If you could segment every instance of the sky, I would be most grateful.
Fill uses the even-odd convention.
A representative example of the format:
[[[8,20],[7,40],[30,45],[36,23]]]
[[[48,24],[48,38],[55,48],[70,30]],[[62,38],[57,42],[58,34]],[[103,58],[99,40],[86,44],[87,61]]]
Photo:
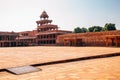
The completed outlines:
[[[36,29],[37,27],[36,21],[41,19],[39,17],[44,10],[46,11],[49,16],[49,19],[54,21],[51,23],[54,24],[58,25],[59,29],[62,30],[69,30],[73,31],[75,27],[85,27],[87,28],[93,26],[99,26],[103,27],[106,23],[112,23],[116,24],[116,28],[120,30],[120,0],[0,0],[0,31],[12,31],[16,32],[25,31],[30,31]]]

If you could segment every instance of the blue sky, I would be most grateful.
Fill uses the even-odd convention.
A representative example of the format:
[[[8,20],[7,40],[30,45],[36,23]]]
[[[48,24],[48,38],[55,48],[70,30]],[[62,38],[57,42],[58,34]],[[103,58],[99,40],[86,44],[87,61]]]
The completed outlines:
[[[0,31],[26,31],[36,29],[37,25],[36,26],[36,21],[40,19],[39,17],[43,10],[44,10],[48,13],[49,17],[49,19],[51,19],[53,20],[53,24],[56,24],[61,28],[59,29],[72,30],[76,27],[85,27],[87,28],[91,26],[104,26],[106,22],[107,23],[115,23],[118,30],[119,28],[120,30],[120,0],[0,0]]]

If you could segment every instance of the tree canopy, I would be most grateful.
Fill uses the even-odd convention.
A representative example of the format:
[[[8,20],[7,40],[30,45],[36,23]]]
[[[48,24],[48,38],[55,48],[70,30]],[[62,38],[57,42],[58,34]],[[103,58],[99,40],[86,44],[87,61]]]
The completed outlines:
[[[102,27],[98,26],[93,26],[88,28],[89,32],[98,32],[102,31]]]
[[[76,27],[74,30],[74,33],[81,33],[82,31],[80,27]]]
[[[84,27],[81,28],[82,32],[83,33],[89,32],[88,31],[88,29]]]
[[[92,32],[96,32],[107,31],[116,30],[115,24],[111,23],[106,23],[104,27],[96,26],[89,27],[88,29],[84,27],[80,28],[81,27],[77,27],[74,29],[74,33],[79,33]]]
[[[83,33],[88,32],[87,28],[81,27],[83,28],[77,27],[74,29],[74,33]]]
[[[103,30],[106,31],[116,30],[115,24],[110,23],[106,23]]]

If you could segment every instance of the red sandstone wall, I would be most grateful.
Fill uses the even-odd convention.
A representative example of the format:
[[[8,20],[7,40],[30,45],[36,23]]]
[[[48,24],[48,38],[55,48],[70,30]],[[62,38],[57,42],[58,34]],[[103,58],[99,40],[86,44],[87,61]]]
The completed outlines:
[[[98,32],[93,32],[83,33],[79,33],[75,34],[75,33],[70,34],[60,35],[58,36],[56,41],[58,45],[63,45],[64,41],[63,43],[64,38],[72,38],[77,37],[78,38],[82,38],[83,42],[84,45],[89,46],[105,46],[105,36],[108,35],[120,35],[120,30],[116,30],[118,31],[112,31]]]

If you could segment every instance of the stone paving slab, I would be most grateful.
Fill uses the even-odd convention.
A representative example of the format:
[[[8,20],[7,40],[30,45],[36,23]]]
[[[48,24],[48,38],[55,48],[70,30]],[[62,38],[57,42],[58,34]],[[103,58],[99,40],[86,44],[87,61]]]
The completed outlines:
[[[22,47],[6,48],[0,48],[0,69],[15,67],[20,66],[30,65],[35,64],[47,62],[54,61],[62,60],[67,59],[69,59],[81,57],[90,56],[104,54],[115,53],[120,52],[120,48],[115,48],[99,47],[54,47],[46,46],[48,47],[44,46],[41,46],[37,47]]]

